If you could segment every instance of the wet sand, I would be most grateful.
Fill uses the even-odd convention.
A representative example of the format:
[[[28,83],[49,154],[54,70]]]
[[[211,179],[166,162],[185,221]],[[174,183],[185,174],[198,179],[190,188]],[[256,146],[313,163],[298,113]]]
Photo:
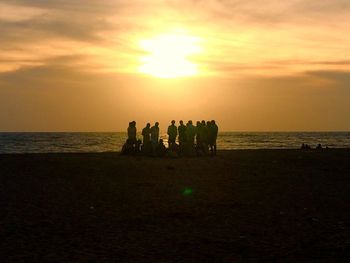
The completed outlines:
[[[329,150],[320,151],[278,150],[250,150],[222,151],[215,157],[167,159],[121,156],[115,153],[0,155],[0,208],[1,262],[103,262],[296,262],[348,262],[350,255],[350,150]]]

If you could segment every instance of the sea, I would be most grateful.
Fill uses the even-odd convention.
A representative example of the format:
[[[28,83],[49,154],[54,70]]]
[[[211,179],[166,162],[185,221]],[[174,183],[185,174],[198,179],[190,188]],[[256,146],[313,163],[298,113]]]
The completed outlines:
[[[127,137],[126,133],[120,132],[54,132],[16,133],[0,132],[0,154],[17,153],[45,153],[74,152],[78,153],[85,152],[116,152],[120,151]],[[350,148],[350,132],[222,132],[218,134],[217,145],[218,150],[253,149],[299,149],[302,143],[307,143],[313,148],[320,143],[323,147],[336,148]],[[160,137],[164,140],[167,145],[167,135],[163,133]],[[141,134],[137,136],[141,139]]]

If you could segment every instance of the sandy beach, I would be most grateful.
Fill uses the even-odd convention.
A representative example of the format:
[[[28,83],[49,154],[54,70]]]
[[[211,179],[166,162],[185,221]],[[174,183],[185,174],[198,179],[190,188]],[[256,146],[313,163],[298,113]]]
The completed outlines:
[[[0,155],[1,254],[2,262],[206,262],[348,262],[350,255],[350,194],[350,149],[330,149],[321,151],[281,150],[252,150],[220,151],[216,157],[170,159],[124,156],[114,153],[64,154],[36,154]]]

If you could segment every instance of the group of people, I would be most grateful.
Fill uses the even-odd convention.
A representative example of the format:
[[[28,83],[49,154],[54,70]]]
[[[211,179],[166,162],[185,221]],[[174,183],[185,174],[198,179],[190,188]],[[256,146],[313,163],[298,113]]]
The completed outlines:
[[[142,129],[142,141],[137,138],[137,130],[135,121],[130,122],[127,130],[128,138],[122,149],[122,154],[140,154],[152,156],[157,156],[161,157],[166,156],[172,157],[185,156],[201,156],[208,155],[210,150],[211,155],[216,155],[216,143],[218,132],[218,127],[215,121],[197,121],[196,126],[195,127],[190,119],[186,125],[181,119],[177,128],[175,120],[172,120],[167,130],[168,140],[168,149],[164,144],[163,140],[159,138],[159,123],[157,122],[151,127],[150,123],[147,123],[146,127]]]
[[[300,149],[305,150],[309,150],[313,148],[309,145],[304,143],[303,142],[300,148]],[[319,150],[325,149],[324,148],[321,144],[317,144],[316,148],[314,149]],[[329,149],[328,145],[327,147],[326,145],[326,149]]]

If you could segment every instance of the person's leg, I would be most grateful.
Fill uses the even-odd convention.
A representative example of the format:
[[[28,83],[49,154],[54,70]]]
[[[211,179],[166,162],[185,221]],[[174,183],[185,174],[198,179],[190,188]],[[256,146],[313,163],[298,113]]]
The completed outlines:
[[[174,144],[175,144],[175,138],[173,137],[169,137],[169,143],[168,141],[169,145],[169,149],[170,147],[171,146]]]
[[[202,142],[202,150],[204,155],[207,155],[208,151],[208,146],[206,142],[204,142],[206,141]]]
[[[156,156],[156,153],[157,143],[153,142],[152,143],[152,156]]]

